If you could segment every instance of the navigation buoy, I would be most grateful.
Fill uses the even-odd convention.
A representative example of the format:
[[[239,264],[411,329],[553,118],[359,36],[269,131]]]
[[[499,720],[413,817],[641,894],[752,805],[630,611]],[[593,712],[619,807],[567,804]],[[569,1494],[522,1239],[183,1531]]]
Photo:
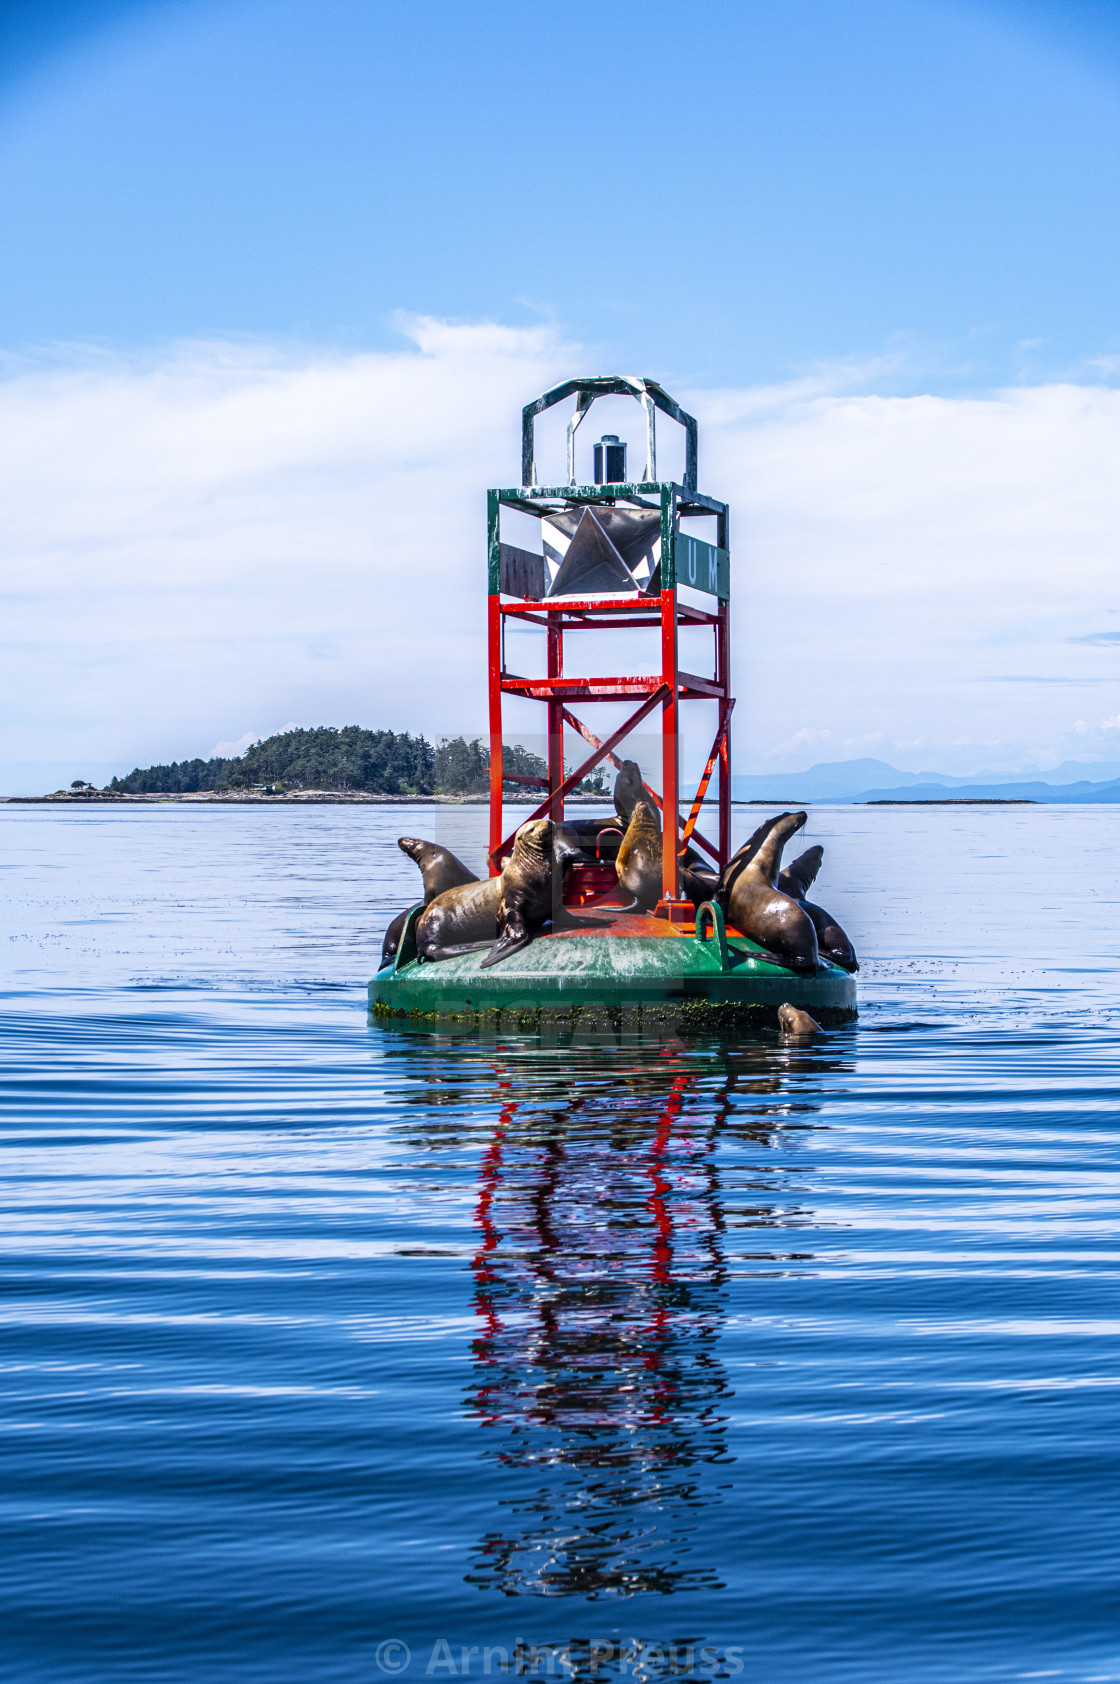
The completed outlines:
[[[645,722],[660,722],[660,790],[644,788],[661,821],[661,894],[653,906],[637,911],[610,863],[574,865],[563,878],[563,907],[587,917],[578,928],[551,927],[496,964],[481,950],[427,963],[416,952],[415,927],[424,906],[410,909],[394,955],[369,983],[370,1008],[377,1017],[419,1020],[494,1018],[510,1028],[540,1029],[547,1020],[577,1028],[582,1020],[616,1028],[723,1028],[754,1021],[775,1025],[783,1003],[808,1011],[824,1025],[856,1016],[856,979],[826,959],[815,972],[794,971],[726,922],[714,899],[695,906],[696,884],[715,879],[729,859],[731,838],[730,725],[735,702],[730,690],[728,506],[697,490],[697,423],[656,382],[627,376],[568,380],[523,408],[522,485],[488,492],[488,662],[490,718],[489,874],[498,876],[520,824],[546,816],[563,825],[566,799],[604,761],[621,769],[620,745]],[[515,778],[540,787],[543,799],[507,836],[503,824],[503,703],[506,696],[537,700],[546,709],[547,775]],[[642,479],[626,481],[626,443],[609,433],[594,448],[595,484],[576,484],[574,434],[597,398],[620,395],[634,397],[645,411],[646,457]],[[565,632],[606,631],[615,635],[638,628],[659,632],[660,670],[589,678],[565,672]],[[680,713],[684,703],[705,705],[716,714],[712,747],[683,820],[680,781]],[[567,485],[541,486],[535,474],[535,419],[573,396],[576,404],[567,429]],[[510,624],[542,628],[546,635],[547,675],[522,677],[506,666],[504,632]],[[684,429],[683,480],[659,480],[656,461],[658,411]],[[681,628],[695,628],[711,636],[711,677],[680,668],[678,649]],[[600,739],[581,716],[590,704],[637,703],[623,723]],[[506,540],[502,515],[513,516],[522,541],[526,515],[537,523],[539,538],[531,548]],[[580,735],[589,753],[572,771],[564,771],[564,732]],[[698,826],[714,779],[717,834],[711,840]]]

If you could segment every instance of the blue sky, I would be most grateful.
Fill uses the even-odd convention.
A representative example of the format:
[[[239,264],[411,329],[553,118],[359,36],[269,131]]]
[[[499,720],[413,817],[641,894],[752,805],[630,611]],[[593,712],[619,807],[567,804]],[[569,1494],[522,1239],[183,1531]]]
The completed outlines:
[[[673,381],[704,384],[783,379],[821,361],[905,352],[899,383],[943,390],[1078,372],[1120,348],[1116,285],[1120,239],[1114,192],[1120,133],[1120,9],[1114,5],[933,3],[928,0],[625,0],[602,3],[379,4],[377,0],[206,0],[67,6],[42,0],[26,8],[21,71],[9,78],[0,118],[0,207],[7,232],[0,276],[7,346],[92,339],[133,345],[190,335],[279,335],[360,345],[389,343],[396,309],[455,320],[550,321],[629,368],[654,359]]]
[[[295,719],[403,723],[393,664],[370,644],[285,687],[284,625],[229,654],[260,584],[231,526],[215,527],[173,592],[199,619],[174,708],[137,708],[160,607],[142,578],[124,587],[121,557],[141,542],[126,511],[146,510],[143,541],[169,555],[216,504],[202,465],[179,503],[129,429],[188,411],[257,391],[264,365],[342,380],[389,381],[412,463],[436,477],[451,452],[463,476],[453,567],[471,570],[471,490],[513,475],[498,417],[471,423],[480,382],[514,411],[541,378],[622,368],[656,375],[697,407],[725,482],[708,486],[743,509],[742,590],[751,589],[751,543],[827,586],[829,537],[853,571],[822,607],[804,604],[805,686],[779,715],[763,653],[743,642],[742,768],[861,752],[947,769],[1116,753],[1115,649],[1108,641],[1114,512],[1084,463],[1107,479],[1116,463],[1112,392],[1120,367],[1120,7],[1071,0],[734,0],[404,6],[368,0],[9,1],[0,11],[0,340],[8,423],[21,463],[6,550],[20,649],[0,761],[100,771],[134,759],[193,752]],[[969,624],[923,668],[902,608],[874,631],[884,601],[909,588],[926,624],[929,560],[915,557],[955,500],[971,513],[966,584],[1012,536],[1024,491],[1015,463],[1070,464],[1028,535],[1029,560],[997,563]],[[874,504],[882,474],[913,487],[913,503],[866,515],[826,497],[811,520],[797,486],[833,484],[846,408],[855,399],[902,405],[875,414],[854,476]],[[429,420],[409,398],[407,358],[445,357],[455,403],[490,455],[433,450]],[[330,417],[310,450],[327,527],[364,504],[372,470],[355,437],[329,462]],[[416,717],[430,728],[482,724],[477,649],[464,648],[442,721]],[[254,458],[237,509],[280,531],[290,516],[284,487]],[[76,648],[62,631],[74,605],[72,565],[92,614],[110,616],[117,640]],[[986,487],[944,478],[960,436],[1005,464]],[[334,564],[309,548],[286,557],[297,640],[300,582]],[[832,670],[837,621],[850,611],[862,671]],[[1013,413],[1003,393],[1100,392],[1103,408],[1042,399]],[[858,570],[870,544],[892,554],[890,590],[872,591]],[[42,503],[57,482],[70,524],[49,530]],[[896,444],[908,436],[935,464],[929,484]],[[418,318],[468,337],[450,338],[416,340]],[[89,452],[106,453],[99,482],[83,479]],[[1069,586],[1055,606],[1048,589],[1057,568]],[[489,364],[471,332],[491,324]],[[977,702],[982,681],[1013,696]],[[447,593],[461,626],[458,572]],[[204,441],[179,446],[201,465]],[[767,644],[789,651],[785,624]]]

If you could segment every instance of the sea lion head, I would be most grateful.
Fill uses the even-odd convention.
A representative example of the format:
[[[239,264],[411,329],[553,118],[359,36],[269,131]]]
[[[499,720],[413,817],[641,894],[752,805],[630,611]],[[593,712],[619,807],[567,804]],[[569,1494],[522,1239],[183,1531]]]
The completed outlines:
[[[638,763],[632,760],[623,760],[614,786],[613,797],[617,813],[628,824],[632,816],[635,804],[646,795],[645,786]]]
[[[406,836],[398,838],[398,846],[419,868],[424,882],[425,900],[429,901],[447,888],[464,885],[477,880],[476,875],[448,850],[436,843],[420,838]]]
[[[635,802],[628,831],[636,837],[640,835],[645,839],[655,840],[660,848],[662,826],[658,814],[652,802],[645,795]]]
[[[809,1013],[788,1003],[784,1003],[778,1007],[778,1017],[779,1027],[784,1037],[804,1037],[821,1032],[821,1026]]]
[[[562,869],[583,855],[576,836],[547,818],[530,821],[520,827],[515,835],[511,864],[548,861],[549,866],[557,865]]]
[[[728,899],[737,880],[746,870],[776,887],[782,852],[786,842],[807,822],[807,812],[801,811],[783,813],[764,821],[727,864],[720,875],[719,894],[725,913]]]

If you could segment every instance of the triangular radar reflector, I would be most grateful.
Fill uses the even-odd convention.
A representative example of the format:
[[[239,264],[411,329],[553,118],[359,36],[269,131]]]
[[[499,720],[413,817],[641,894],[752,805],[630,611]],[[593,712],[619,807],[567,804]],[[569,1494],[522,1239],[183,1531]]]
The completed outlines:
[[[659,561],[661,520],[660,511],[644,511],[610,508],[597,511],[596,518],[615,546],[623,560],[633,574],[651,573]]]
[[[590,509],[585,509],[549,591],[549,596],[592,594],[637,591],[637,583],[615,546]]]

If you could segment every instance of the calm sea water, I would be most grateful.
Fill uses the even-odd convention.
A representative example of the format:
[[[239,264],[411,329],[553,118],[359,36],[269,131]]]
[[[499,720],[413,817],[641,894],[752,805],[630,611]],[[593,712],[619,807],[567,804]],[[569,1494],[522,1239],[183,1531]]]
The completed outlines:
[[[644,1047],[446,1039],[370,1026],[363,996],[387,920],[415,894],[416,870],[393,846],[398,832],[433,835],[480,864],[482,812],[329,808],[207,811],[173,806],[109,812],[0,808],[5,889],[0,1254],[0,1679],[237,1684],[509,1675],[633,1679],[736,1677],[763,1684],[1120,1678],[1119,808],[814,809],[805,840],[827,846],[819,891],[865,956],[860,1023],[796,1050],[769,1036]]]

